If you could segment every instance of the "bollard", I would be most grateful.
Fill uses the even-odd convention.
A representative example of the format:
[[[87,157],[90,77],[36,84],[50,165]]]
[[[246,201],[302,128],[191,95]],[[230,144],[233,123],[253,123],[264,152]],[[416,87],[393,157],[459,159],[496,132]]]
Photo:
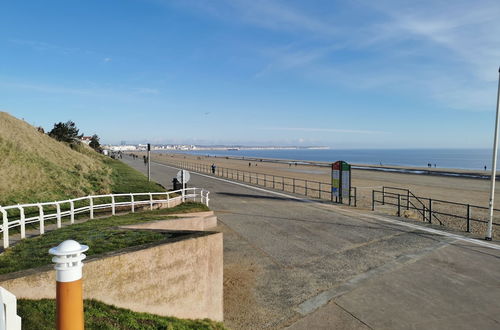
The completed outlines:
[[[82,271],[83,265],[82,261],[86,256],[82,253],[88,250],[88,246],[80,244],[73,240],[67,240],[55,247],[50,249],[49,253],[53,255],[52,261],[55,263],[56,277],[56,330],[84,330],[84,325],[82,278]]]

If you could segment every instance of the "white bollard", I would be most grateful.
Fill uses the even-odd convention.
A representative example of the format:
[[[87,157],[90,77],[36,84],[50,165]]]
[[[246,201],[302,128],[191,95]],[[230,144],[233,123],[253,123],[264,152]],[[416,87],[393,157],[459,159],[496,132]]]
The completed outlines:
[[[57,307],[56,314],[56,328],[59,330],[84,330],[83,295],[82,276],[83,260],[87,257],[82,253],[88,250],[88,246],[80,244],[73,240],[67,240],[55,247],[50,249],[49,253],[53,255],[52,261],[57,264],[55,265],[56,275],[56,303]]]

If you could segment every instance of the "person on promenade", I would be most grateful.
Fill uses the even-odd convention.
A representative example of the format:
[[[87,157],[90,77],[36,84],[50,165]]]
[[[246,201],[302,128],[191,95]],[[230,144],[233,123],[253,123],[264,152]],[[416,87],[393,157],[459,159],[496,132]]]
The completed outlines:
[[[214,164],[211,165],[212,174],[215,174],[216,170],[216,165]]]

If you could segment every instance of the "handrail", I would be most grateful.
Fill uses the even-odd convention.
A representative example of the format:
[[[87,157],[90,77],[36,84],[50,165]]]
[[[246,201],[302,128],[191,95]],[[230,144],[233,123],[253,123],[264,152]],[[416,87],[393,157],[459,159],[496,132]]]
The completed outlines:
[[[185,199],[198,200],[208,206],[209,204],[209,191],[202,188],[191,187],[167,192],[126,193],[99,195],[92,195],[66,200],[50,202],[45,202],[21,204],[6,206],[0,206],[0,212],[2,216],[0,228],[0,232],[3,233],[3,245],[4,249],[9,247],[9,229],[20,227],[21,239],[24,239],[26,235],[26,225],[39,222],[40,224],[39,231],[41,236],[45,231],[45,221],[49,220],[56,219],[57,228],[61,227],[63,217],[70,216],[70,223],[73,224],[75,215],[88,212],[90,219],[93,219],[95,210],[111,209],[112,215],[114,215],[117,206],[130,206],[131,212],[135,212],[135,206],[140,205],[149,205],[151,210],[155,204],[166,203],[169,208],[172,201],[182,201],[182,194]],[[8,210],[19,209],[19,217],[10,220]],[[33,215],[30,213],[26,216],[25,210],[31,208],[38,208],[37,215]],[[60,204],[69,204],[69,209],[62,209]],[[75,205],[75,202],[84,202],[88,200],[88,204],[81,205]],[[128,198],[128,200],[124,200],[116,201],[117,196],[119,198]],[[49,210],[43,206],[53,206],[54,209]],[[147,197],[147,199],[137,199],[133,197]],[[109,199],[109,201],[102,201],[102,199]],[[162,196],[163,198],[152,198]],[[178,194],[178,196],[171,196]]]
[[[374,211],[376,204],[396,206],[398,210],[397,214],[401,217],[401,207],[406,206],[401,203],[403,201],[400,196],[410,196],[419,200],[424,207],[424,212],[429,214],[427,216],[423,216],[423,220],[426,221],[432,219],[436,219],[440,225],[448,225],[448,223],[440,219],[438,215],[452,218],[457,220],[462,219],[466,221],[465,226],[465,231],[468,232],[474,231],[472,227],[473,223],[487,223],[487,221],[477,216],[479,215],[473,216],[473,210],[487,210],[487,207],[462,203],[437,199],[433,199],[424,197],[416,196],[412,194],[405,195],[398,193],[387,191],[384,188],[407,192],[407,189],[388,187],[382,187],[382,190],[372,190],[372,211]],[[444,205],[450,205],[459,207],[463,207],[463,215],[457,213],[455,209],[448,211],[443,211],[436,208],[441,207]],[[422,209],[410,201],[406,205],[408,209],[417,210],[421,214]],[[377,194],[381,194],[382,200],[377,199]],[[500,223],[494,222],[493,226],[500,226]],[[427,207],[423,201],[428,201],[428,205]],[[494,209],[495,212],[500,212],[500,209]],[[456,223],[449,223],[454,227]],[[398,201],[393,201],[395,199]]]
[[[409,205],[408,204],[412,204],[414,210],[416,210],[422,217],[424,221],[432,222],[432,218],[436,219],[442,225],[442,221],[432,212],[432,200],[428,198],[420,197],[417,196],[412,192],[408,189],[388,186],[383,186],[382,189],[383,194],[389,194],[391,193],[386,191],[387,189],[391,190],[402,191],[406,193],[407,200],[407,210]],[[413,204],[410,199],[412,197],[420,203],[420,208]],[[422,200],[425,199],[429,200],[429,204],[427,206]],[[455,204],[460,205],[460,203],[450,202],[446,202]],[[383,200],[385,198],[383,195]],[[429,214],[429,216],[426,215]]]

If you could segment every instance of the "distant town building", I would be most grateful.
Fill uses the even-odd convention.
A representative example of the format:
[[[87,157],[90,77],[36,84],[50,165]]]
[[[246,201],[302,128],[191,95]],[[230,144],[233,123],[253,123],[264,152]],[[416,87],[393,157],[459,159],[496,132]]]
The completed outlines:
[[[123,145],[117,146],[109,145],[111,146],[106,146],[106,148],[112,151],[133,151],[137,150],[137,147],[133,145]]]
[[[86,144],[89,145],[91,141],[92,137],[90,136],[84,136],[80,138],[80,140],[81,142]]]

